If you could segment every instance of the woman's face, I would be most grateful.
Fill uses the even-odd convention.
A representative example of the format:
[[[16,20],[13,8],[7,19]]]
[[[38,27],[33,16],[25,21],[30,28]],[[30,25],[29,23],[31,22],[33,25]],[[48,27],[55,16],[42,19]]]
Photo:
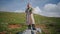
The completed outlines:
[[[28,3],[27,8],[30,8],[31,6],[31,4],[29,4]]]

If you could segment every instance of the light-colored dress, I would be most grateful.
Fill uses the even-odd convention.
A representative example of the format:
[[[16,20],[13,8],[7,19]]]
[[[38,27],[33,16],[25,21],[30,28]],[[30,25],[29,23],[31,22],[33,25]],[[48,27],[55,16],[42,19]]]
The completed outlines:
[[[33,13],[31,12],[30,14],[29,10],[26,10],[26,22],[28,25],[31,24],[35,24],[34,17],[33,18]]]

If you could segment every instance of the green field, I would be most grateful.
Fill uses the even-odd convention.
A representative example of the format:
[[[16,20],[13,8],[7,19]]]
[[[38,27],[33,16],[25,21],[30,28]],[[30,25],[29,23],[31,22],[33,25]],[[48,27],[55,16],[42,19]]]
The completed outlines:
[[[12,32],[12,34],[15,34],[16,31],[21,31],[25,30],[27,26],[26,25],[26,20],[25,16],[26,18],[25,13],[19,13],[7,12],[0,12],[0,32],[5,31],[7,31],[7,34],[10,32]],[[50,31],[50,34],[60,34],[59,31],[60,33],[60,18],[54,17],[47,17],[39,15],[34,14],[34,16],[36,24],[43,24],[48,28],[45,28],[49,30],[47,31]],[[22,28],[10,29],[9,30],[8,25],[10,25],[11,24],[19,24],[23,25]]]

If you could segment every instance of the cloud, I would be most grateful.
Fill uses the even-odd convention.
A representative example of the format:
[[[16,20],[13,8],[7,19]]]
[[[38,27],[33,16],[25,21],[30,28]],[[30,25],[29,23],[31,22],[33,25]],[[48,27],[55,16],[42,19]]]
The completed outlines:
[[[24,13],[24,10],[17,10],[13,12],[20,13]]]
[[[33,13],[38,14],[43,16],[52,17],[60,17],[60,3],[56,4],[45,4],[45,5],[42,10],[38,7],[40,6],[35,7]],[[16,12],[21,13],[25,11],[22,10],[15,10],[17,11],[13,11]]]
[[[40,9],[37,5],[37,7],[35,7],[33,13],[38,14],[42,11]]]
[[[56,4],[45,4],[42,10],[41,9],[39,6],[35,7],[33,13],[38,14],[43,16],[52,17],[60,17],[60,3]],[[25,11],[20,9],[20,10],[17,9],[16,11],[12,11],[10,12],[14,12],[21,13]],[[5,8],[2,10],[5,10],[9,8]],[[1,10],[3,8],[0,9]]]
[[[35,8],[35,13],[37,13],[37,14],[49,17],[60,17],[60,3],[56,4],[45,4],[45,5],[42,10],[38,7]]]
[[[53,17],[60,17],[60,3],[56,4],[46,4],[43,9],[44,12],[42,13],[45,13],[46,16]]]

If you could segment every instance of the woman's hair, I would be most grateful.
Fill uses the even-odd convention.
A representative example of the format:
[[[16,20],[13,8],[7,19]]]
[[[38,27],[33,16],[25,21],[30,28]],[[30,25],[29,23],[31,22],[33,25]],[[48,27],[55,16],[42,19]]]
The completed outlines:
[[[30,8],[31,6],[31,4],[29,2],[27,5],[27,8]]]

